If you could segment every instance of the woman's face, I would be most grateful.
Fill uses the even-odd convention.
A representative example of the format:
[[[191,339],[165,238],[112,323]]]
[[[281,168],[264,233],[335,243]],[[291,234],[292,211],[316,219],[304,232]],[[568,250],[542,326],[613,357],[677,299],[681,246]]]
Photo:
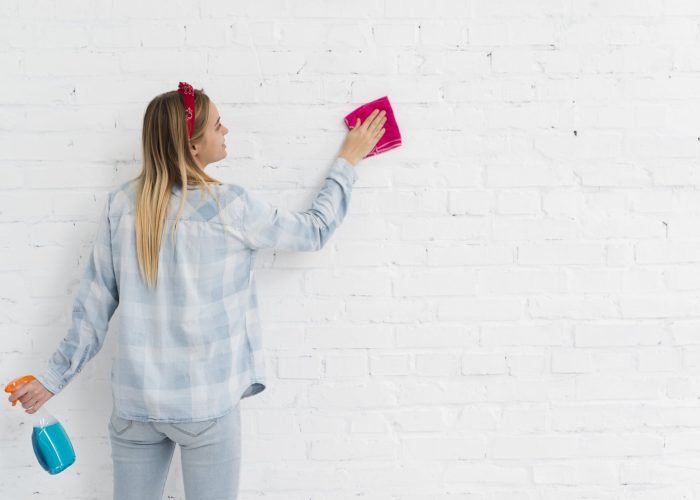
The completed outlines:
[[[228,129],[221,123],[220,116],[216,107],[210,100],[208,121],[204,135],[196,142],[191,144],[192,153],[200,168],[204,169],[209,164],[220,160],[226,157],[225,135],[228,133]]]

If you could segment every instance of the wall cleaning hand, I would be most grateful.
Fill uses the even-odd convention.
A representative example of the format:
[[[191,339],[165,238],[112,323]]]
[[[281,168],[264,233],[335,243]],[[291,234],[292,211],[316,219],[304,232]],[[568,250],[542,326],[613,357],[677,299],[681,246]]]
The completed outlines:
[[[363,123],[375,108],[385,112],[386,121],[383,125],[385,132],[373,148],[365,157],[373,156],[390,150],[398,147],[403,144],[399,128],[392,108],[387,96],[384,96],[357,108],[347,115],[344,120],[348,128],[352,129],[359,117]]]

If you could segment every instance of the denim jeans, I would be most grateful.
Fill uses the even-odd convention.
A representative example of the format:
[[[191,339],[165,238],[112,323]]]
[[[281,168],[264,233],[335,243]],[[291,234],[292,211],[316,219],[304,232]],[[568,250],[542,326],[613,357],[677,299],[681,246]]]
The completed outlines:
[[[180,445],[181,462],[186,500],[235,500],[238,495],[241,455],[240,401],[228,414],[214,419],[200,422],[174,423],[144,422],[124,419],[112,413],[109,423],[109,427],[114,473],[114,500],[161,500],[176,443]]]

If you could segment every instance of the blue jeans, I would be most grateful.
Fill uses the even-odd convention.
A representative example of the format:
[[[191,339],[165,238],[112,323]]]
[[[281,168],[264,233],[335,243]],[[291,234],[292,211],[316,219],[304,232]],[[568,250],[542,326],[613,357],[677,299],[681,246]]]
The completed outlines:
[[[228,414],[214,419],[200,422],[175,423],[143,422],[124,419],[112,413],[109,426],[114,472],[114,500],[162,500],[164,488],[176,443],[180,445],[180,451],[186,500],[235,500],[238,495],[241,457],[240,401]]]

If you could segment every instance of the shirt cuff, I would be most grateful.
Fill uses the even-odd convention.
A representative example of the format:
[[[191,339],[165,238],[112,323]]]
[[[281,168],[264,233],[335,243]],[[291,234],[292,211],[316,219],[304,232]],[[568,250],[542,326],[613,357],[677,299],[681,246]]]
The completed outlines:
[[[61,377],[57,375],[50,369],[46,369],[41,375],[36,376],[36,378],[44,387],[55,395],[61,391],[68,383]]]
[[[351,185],[355,183],[358,177],[357,175],[356,168],[349,161],[344,158],[339,156],[336,159],[334,167],[334,170],[336,170],[346,177],[350,181]]]

